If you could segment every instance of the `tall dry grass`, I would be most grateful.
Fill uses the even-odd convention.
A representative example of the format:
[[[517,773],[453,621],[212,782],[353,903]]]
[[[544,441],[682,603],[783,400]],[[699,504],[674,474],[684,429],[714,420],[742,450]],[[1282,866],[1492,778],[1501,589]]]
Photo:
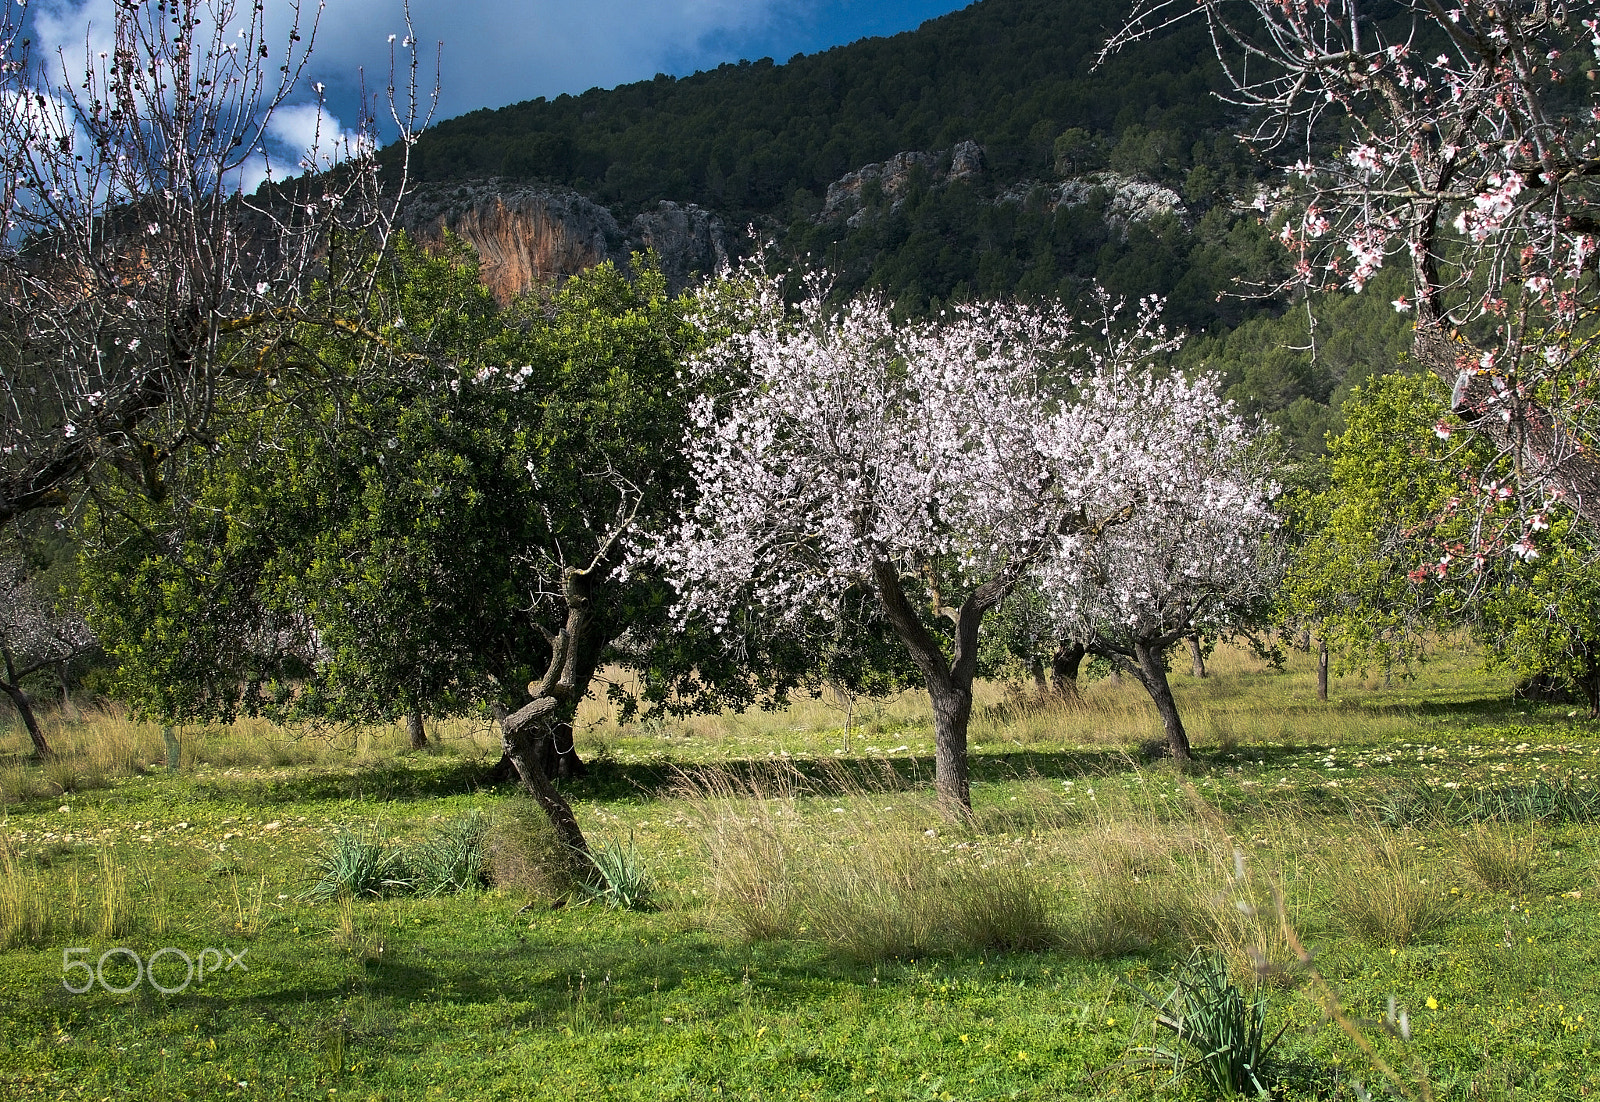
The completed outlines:
[[[89,937],[105,940],[124,936],[155,912],[163,913],[160,899],[137,900],[130,886],[130,869],[108,845],[98,848],[91,869],[76,859],[57,869],[23,858],[7,835],[0,833],[0,947],[30,946],[39,947]]]
[[[117,705],[41,709],[39,722],[56,756],[40,763],[31,759],[32,745],[19,721],[0,722],[0,803],[46,798],[104,787],[117,777],[169,768],[168,742],[162,725],[133,720]],[[228,725],[192,725],[173,729],[179,771],[361,765],[388,760],[409,752],[409,738],[401,723],[361,728],[286,728],[261,719],[244,718]],[[429,721],[427,726],[435,753],[485,759],[499,754],[499,737],[485,721]]]
[[[936,802],[926,791],[906,791],[891,769],[866,774],[834,766],[811,778],[786,762],[744,770],[712,767],[680,775],[677,794],[689,808],[708,863],[711,906],[735,931],[752,940],[790,938],[819,941],[852,960],[868,961],[946,950],[1023,950],[1059,944],[1062,930],[1049,893],[1021,854],[971,840],[948,842],[941,837]]]
[[[970,828],[951,830],[941,823],[931,795],[893,788],[892,774],[864,776],[833,767],[814,778],[785,763],[747,770],[713,767],[682,775],[678,794],[688,807],[706,856],[709,907],[721,920],[745,938],[816,940],[855,960],[872,960],[942,951],[1016,951],[1055,947],[1094,957],[1205,947],[1220,952],[1241,983],[1280,982],[1292,972],[1296,954],[1279,910],[1296,914],[1307,885],[1303,868],[1276,875],[1244,858],[1242,844],[1272,849],[1302,844],[1285,822],[1281,837],[1235,839],[1219,812],[1186,783],[1137,785],[1131,795],[1102,791],[1088,807],[1057,783],[1024,783],[1017,801],[979,809]]]
[[[1395,829],[1358,817],[1350,834],[1332,841],[1325,851],[1320,878],[1327,893],[1328,907],[1349,933],[1373,944],[1400,947],[1419,941],[1440,928],[1449,918],[1453,905],[1439,878],[1437,862],[1426,854],[1426,843],[1416,831]]]

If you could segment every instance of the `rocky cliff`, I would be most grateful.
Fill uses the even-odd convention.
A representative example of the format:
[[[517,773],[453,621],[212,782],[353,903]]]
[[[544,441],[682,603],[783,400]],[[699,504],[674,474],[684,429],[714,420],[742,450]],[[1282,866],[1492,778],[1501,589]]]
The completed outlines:
[[[536,284],[562,278],[607,259],[625,265],[633,253],[653,249],[674,292],[723,267],[729,262],[729,237],[721,216],[693,204],[663,200],[622,223],[609,209],[572,190],[553,186],[514,184],[489,179],[463,183],[424,185],[409,197],[401,217],[402,226],[423,244],[439,241],[448,229],[477,249],[484,281],[502,302],[509,301]],[[982,150],[973,142],[962,142],[949,150],[934,152],[907,151],[856,170],[829,184],[818,221],[842,218],[852,227],[902,202],[919,174],[929,187],[943,187],[955,181],[980,182],[986,170]],[[1189,220],[1181,198],[1168,187],[1103,171],[1056,182],[1025,181],[992,198],[996,203],[1022,203],[1043,188],[1048,208],[1083,204],[1098,194],[1105,195],[1104,219],[1119,229],[1167,213]]]
[[[911,184],[914,171],[920,168],[932,186],[941,186],[957,180],[973,180],[982,173],[984,166],[983,152],[975,142],[964,141],[949,150],[937,152],[909,151],[898,153],[884,162],[867,164],[828,185],[818,222],[843,215],[851,226],[858,226],[868,214],[868,193],[872,185],[876,185],[892,210],[902,202]]]
[[[727,235],[720,217],[695,205],[663,201],[635,216],[625,227],[610,210],[569,189],[521,184],[503,186],[493,179],[464,183],[421,187],[408,198],[401,216],[402,227],[424,245],[439,241],[447,229],[476,248],[484,281],[500,301],[508,301],[538,283],[560,278],[607,260],[625,265],[632,253],[654,248],[672,289],[677,291],[699,277],[722,268],[728,261]]]
[[[1187,224],[1189,213],[1177,192],[1161,184],[1110,172],[1099,172],[1073,177],[1058,183],[1023,182],[1000,195],[997,200],[1002,203],[1023,203],[1042,186],[1047,209],[1054,210],[1061,206],[1077,206],[1088,202],[1099,192],[1105,195],[1104,217],[1106,222],[1123,230],[1131,223],[1145,222],[1163,214],[1174,214]]]

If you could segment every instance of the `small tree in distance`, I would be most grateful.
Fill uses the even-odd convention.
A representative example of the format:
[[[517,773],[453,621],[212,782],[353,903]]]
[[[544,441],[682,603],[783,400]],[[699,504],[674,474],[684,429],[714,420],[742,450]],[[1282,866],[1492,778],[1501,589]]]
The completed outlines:
[[[22,560],[8,557],[0,560],[0,667],[0,690],[10,699],[30,737],[36,758],[43,760],[55,756],[44,735],[22,682],[32,675],[76,658],[97,645],[97,639],[80,614],[63,608],[31,578]]]
[[[1135,678],[1149,693],[1161,717],[1170,754],[1180,762],[1191,759],[1190,744],[1166,676],[1166,651],[1186,636],[1224,634],[1262,609],[1277,583],[1277,556],[1266,538],[1277,524],[1269,506],[1278,489],[1271,475],[1277,458],[1263,430],[1249,426],[1221,396],[1215,376],[1195,381],[1107,372],[1095,378],[1078,398],[1083,408],[1098,410],[1147,445],[1139,459],[1147,475],[1146,492],[1132,504],[1128,517],[1072,553],[1045,562],[1041,588],[1052,600],[1059,638],[1106,658]]]
[[[733,306],[727,334],[696,359],[693,370],[736,380],[724,393],[699,401],[689,453],[698,497],[685,523],[652,550],[683,592],[682,615],[704,614],[721,627],[750,617],[792,627],[829,614],[850,592],[869,592],[923,677],[934,711],[936,785],[945,814],[958,818],[971,812],[966,741],[983,618],[1043,564],[1083,550],[1134,514],[1172,464],[1150,461],[1152,451],[1182,452],[1183,440],[1139,438],[1142,426],[1125,424],[1117,407],[1103,407],[1101,377],[1134,371],[1172,348],[1154,300],[1142,303],[1130,336],[1118,336],[1112,306],[1086,327],[1062,313],[991,304],[957,307],[937,321],[896,327],[882,301],[859,298],[835,312],[825,304],[825,280],[813,277],[798,308],[785,311],[774,282],[746,271],[743,295],[720,295]],[[1090,364],[1081,400],[1064,402],[1050,382],[1071,355]]]

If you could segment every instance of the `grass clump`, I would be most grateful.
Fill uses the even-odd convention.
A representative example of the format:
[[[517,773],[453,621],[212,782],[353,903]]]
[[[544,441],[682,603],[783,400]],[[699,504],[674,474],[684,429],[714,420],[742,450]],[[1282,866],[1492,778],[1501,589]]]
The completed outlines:
[[[816,779],[784,766],[743,773],[713,767],[684,778],[679,789],[694,812],[711,869],[712,906],[749,941],[789,939],[820,941],[850,960],[872,962],[936,952],[1040,950],[1062,944],[1061,929],[1039,870],[1028,867],[1019,855],[970,840],[948,848],[925,823],[936,815],[930,797],[899,790],[897,778],[828,768]],[[822,827],[804,812],[820,800],[826,809]]]
[[[604,839],[591,846],[588,857],[593,872],[586,882],[586,895],[613,908],[638,911],[654,909],[654,881],[631,836],[626,843],[613,839]]]
[[[409,867],[409,878],[418,894],[431,897],[475,892],[488,884],[490,860],[487,840],[491,821],[475,809],[467,815],[439,826],[432,835],[405,852],[405,862]]]
[[[311,862],[318,877],[300,898],[305,901],[328,901],[346,897],[378,897],[409,892],[414,886],[401,851],[391,846],[380,831],[370,828],[357,831],[345,831],[338,834]]]
[[[1517,896],[1527,895],[1533,887],[1536,845],[1532,837],[1519,837],[1509,832],[1497,831],[1481,824],[1461,841],[1459,851],[1468,870],[1483,887],[1493,892],[1507,892]]]
[[[1150,1063],[1171,1066],[1175,1079],[1192,1073],[1214,1091],[1227,1095],[1248,1094],[1267,1099],[1271,1054],[1287,1023],[1268,1039],[1265,997],[1248,998],[1231,980],[1221,955],[1197,949],[1178,971],[1173,989],[1160,1001],[1138,987],[1134,988],[1156,1012],[1156,1024],[1170,1032],[1178,1047],[1155,1045],[1143,1050]]]
[[[1402,834],[1373,823],[1335,847],[1325,867],[1325,877],[1332,890],[1331,908],[1350,933],[1370,943],[1398,947],[1414,943],[1441,927],[1449,917],[1452,909],[1449,899],[1430,880],[1428,867]]]
[[[49,901],[40,878],[33,870],[25,866],[8,836],[0,835],[0,944],[7,948],[23,945],[42,945],[48,937],[54,924]]]
[[[499,810],[488,827],[484,837],[490,880],[497,888],[551,905],[571,896],[578,886],[577,867],[572,854],[560,843],[543,812],[529,799],[518,797]]]

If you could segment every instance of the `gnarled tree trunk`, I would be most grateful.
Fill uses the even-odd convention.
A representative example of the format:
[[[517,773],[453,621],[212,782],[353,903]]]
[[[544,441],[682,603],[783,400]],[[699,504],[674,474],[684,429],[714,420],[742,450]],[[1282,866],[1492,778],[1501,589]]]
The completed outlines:
[[[1060,643],[1051,658],[1051,682],[1053,690],[1064,700],[1073,703],[1081,703],[1081,695],[1078,682],[1082,662],[1088,652],[1082,643]]]
[[[537,730],[558,708],[558,700],[549,696],[539,696],[512,715],[499,704],[493,706],[494,715],[501,725],[504,757],[511,762],[525,791],[537,802],[548,818],[558,839],[576,858],[587,858],[589,852],[585,837],[570,805],[554,786],[540,764]]]
[[[1327,701],[1329,689],[1329,671],[1330,655],[1326,639],[1318,638],[1317,672],[1317,697],[1319,701]]]
[[[1198,678],[1207,678],[1207,673],[1201,641],[1198,634],[1192,634],[1186,637],[1186,641],[1191,661],[1191,675]]]
[[[26,692],[19,687],[9,682],[0,682],[0,689],[10,698],[20,717],[33,745],[35,757],[40,760],[51,760],[56,756],[42,732]]]

